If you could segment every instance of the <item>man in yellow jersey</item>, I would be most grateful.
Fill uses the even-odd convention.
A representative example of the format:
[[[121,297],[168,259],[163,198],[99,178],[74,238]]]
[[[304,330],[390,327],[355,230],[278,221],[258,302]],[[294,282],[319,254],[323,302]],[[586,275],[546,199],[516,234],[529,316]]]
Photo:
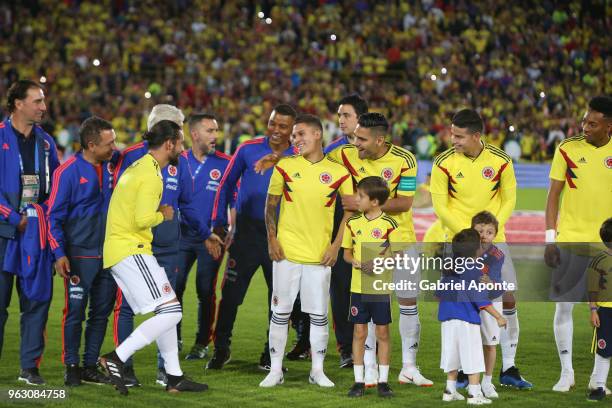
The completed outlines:
[[[397,221],[403,237],[408,237],[408,242],[416,242],[411,209],[416,187],[417,162],[413,154],[402,148],[391,144],[385,140],[390,126],[387,120],[381,113],[365,113],[359,117],[356,129],[354,145],[346,145],[331,152],[331,156],[342,162],[349,171],[355,184],[367,176],[380,176],[387,182],[390,190],[390,197],[380,209]],[[399,329],[402,342],[402,359],[403,367],[399,375],[399,382],[404,383],[413,383],[419,386],[430,386],[434,383],[422,375],[416,365],[416,359],[420,335],[420,324],[416,300],[418,291],[402,291],[397,293],[400,310]],[[355,196],[343,202],[344,208],[350,210],[356,210]],[[367,372],[375,372],[366,368],[366,386],[374,386]],[[418,280],[418,276],[410,275],[410,280]]]
[[[347,197],[353,193],[350,175],[344,167],[323,153],[322,144],[323,128],[319,119],[311,115],[302,115],[296,119],[293,129],[293,143],[300,154],[281,159],[275,167],[269,184],[265,213],[269,252],[273,263],[272,317],[270,321],[269,336],[271,370],[267,377],[260,383],[260,387],[273,387],[283,382],[282,362],[286,343],[289,318],[298,292],[300,293],[302,312],[310,314],[310,341],[312,353],[312,366],[308,382],[324,387],[333,387],[334,383],[327,378],[322,368],[329,338],[327,321],[331,267],[336,261],[341,243],[345,222],[352,212],[346,212],[341,222],[340,231],[332,243],[333,214],[337,196]],[[279,202],[280,212],[277,216]]]
[[[481,138],[484,127],[483,120],[477,112],[471,109],[462,109],[454,115],[451,125],[451,142],[453,147],[437,156],[433,163],[430,189],[435,213],[441,221],[445,230],[447,243],[457,233],[465,228],[469,228],[473,216],[482,211],[490,211],[499,222],[499,230],[495,241],[498,248],[505,254],[505,261],[502,267],[502,280],[516,285],[516,274],[505,239],[505,231],[504,226],[513,212],[516,201],[516,180],[511,159],[507,154],[498,148],[484,142]],[[519,325],[514,296],[511,292],[505,292],[503,299],[503,313],[508,322],[507,330],[501,332],[502,366],[500,377],[500,384],[523,389],[532,389],[532,384],[522,378],[515,364],[515,358],[519,336]]]
[[[594,257],[587,270],[588,289],[591,314],[591,322],[594,328],[592,351],[595,355],[594,367],[589,386],[590,392],[587,400],[594,401],[603,400],[610,391],[606,385],[612,354],[612,286],[609,281],[612,276],[612,218],[607,218],[600,230],[600,237],[607,248]]]
[[[610,214],[612,203],[612,145],[610,139],[612,132],[612,98],[608,96],[597,96],[590,101],[582,122],[583,135],[566,139],[556,149],[550,173],[550,182],[546,210],[546,246],[545,258],[547,265],[556,268],[554,274],[558,283],[554,288],[557,301],[554,322],[554,333],[561,364],[561,377],[552,390],[560,392],[568,392],[575,382],[572,361],[573,320],[572,315],[574,302],[581,301],[586,289],[585,271],[590,259],[587,253],[559,249],[554,242],[573,243],[597,243],[599,227]]]
[[[176,166],[183,148],[183,132],[177,124],[168,120],[162,120],[150,129],[143,137],[149,144],[149,153],[130,166],[119,180],[112,195],[108,212],[105,241],[103,251],[103,267],[111,269],[112,275],[135,314],[146,314],[154,311],[154,316],[145,321],[124,341],[113,351],[100,357],[98,363],[106,372],[116,389],[123,395],[127,395],[128,391],[123,378],[123,363],[138,350],[155,341],[163,359],[168,379],[166,390],[170,392],[193,391],[204,391],[209,387],[189,380],[184,376],[179,364],[176,326],[182,318],[182,310],[165,272],[159,265],[152,253],[152,228],[166,220],[172,220],[174,216],[173,207],[160,204],[163,188],[161,169],[169,164]]]

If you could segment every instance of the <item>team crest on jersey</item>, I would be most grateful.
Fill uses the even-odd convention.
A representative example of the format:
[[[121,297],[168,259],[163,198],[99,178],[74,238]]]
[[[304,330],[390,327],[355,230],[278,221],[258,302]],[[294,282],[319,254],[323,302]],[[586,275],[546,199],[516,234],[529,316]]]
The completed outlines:
[[[358,311],[357,307],[353,306],[351,308],[351,315],[354,317],[358,315]]]
[[[74,286],[78,285],[80,282],[80,277],[76,275],[74,275],[70,277],[70,284]]]
[[[393,178],[394,174],[393,170],[390,168],[386,168],[382,170],[381,175],[381,176],[385,181],[389,181]]]
[[[51,146],[50,145],[50,144],[45,138],[44,143],[44,150],[49,151]]]
[[[331,174],[327,172],[324,172],[320,174],[319,178],[320,182],[324,184],[328,184],[332,182],[332,178]]]
[[[209,174],[210,178],[215,181],[220,179],[221,178],[221,174],[220,170],[216,169],[212,169]]]
[[[176,176],[178,172],[177,168],[173,165],[169,165],[168,168],[168,174],[173,177],[175,177]]]
[[[495,175],[495,171],[492,167],[488,166],[486,167],[484,167],[482,171],[482,177],[487,180],[491,180]]]
[[[279,303],[278,296],[275,295],[274,297],[273,295],[272,302],[274,306],[278,306],[278,301]]]
[[[168,294],[171,293],[172,289],[169,283],[164,283],[163,287],[162,285],[162,290],[164,294]]]
[[[109,174],[113,174],[115,167],[112,162],[111,164],[110,161],[107,165],[107,170]]]
[[[372,237],[376,239],[380,239],[382,236],[383,235],[381,230],[378,228],[376,228],[371,231],[371,233]]]
[[[604,161],[604,163],[608,169],[612,169],[612,156],[608,156]]]
[[[229,258],[228,261],[228,267],[231,269],[235,268],[236,264],[236,263],[235,259],[231,258]]]
[[[598,348],[602,350],[606,348],[607,344],[605,340],[603,339],[599,339],[598,342]]]

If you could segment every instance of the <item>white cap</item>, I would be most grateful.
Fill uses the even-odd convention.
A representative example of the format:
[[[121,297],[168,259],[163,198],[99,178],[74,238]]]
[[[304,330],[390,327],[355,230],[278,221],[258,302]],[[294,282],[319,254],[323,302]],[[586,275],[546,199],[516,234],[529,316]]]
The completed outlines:
[[[167,120],[171,121],[175,123],[182,129],[185,117],[181,110],[174,106],[167,104],[159,104],[154,106],[148,118],[147,123],[147,129],[150,131],[152,127],[158,123],[163,120]]]

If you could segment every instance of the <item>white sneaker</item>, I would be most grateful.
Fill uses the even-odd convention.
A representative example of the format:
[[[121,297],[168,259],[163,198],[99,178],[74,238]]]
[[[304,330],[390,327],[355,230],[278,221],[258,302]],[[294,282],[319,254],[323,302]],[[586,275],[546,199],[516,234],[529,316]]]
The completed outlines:
[[[447,390],[443,393],[443,397],[442,399],[444,402],[461,401],[465,400],[465,397],[456,391],[452,392],[452,393]]]
[[[378,370],[376,366],[369,366],[365,368],[365,387],[368,388],[372,388],[377,386],[378,382]]]
[[[499,398],[499,396],[494,385],[491,383],[487,383],[489,384],[481,384],[481,388],[483,393],[485,397],[491,399],[495,399]]]
[[[598,389],[597,385],[594,384],[592,378],[589,382],[588,386],[588,390],[591,391],[596,389],[597,387]],[[604,386],[604,390],[606,394],[606,396],[612,395],[612,391],[606,386]]]
[[[472,396],[468,395],[467,402],[468,405],[481,405],[490,404],[493,402],[492,401],[481,394],[474,396]]]
[[[553,386],[552,390],[558,392],[569,392],[575,385],[574,375],[572,371],[571,373],[562,373],[558,382]]]
[[[281,372],[276,372],[270,371],[269,373],[262,382],[261,381],[259,385],[260,387],[269,388],[274,387],[277,385],[283,384],[284,380],[283,373]]]
[[[311,384],[318,385],[321,387],[333,387],[336,385],[324,374],[323,370],[318,372],[311,372],[309,376],[309,383]]]
[[[433,384],[433,382],[422,375],[417,367],[412,367],[410,368],[403,368],[398,376],[398,380],[400,384],[413,384],[417,386],[424,387],[431,387]]]

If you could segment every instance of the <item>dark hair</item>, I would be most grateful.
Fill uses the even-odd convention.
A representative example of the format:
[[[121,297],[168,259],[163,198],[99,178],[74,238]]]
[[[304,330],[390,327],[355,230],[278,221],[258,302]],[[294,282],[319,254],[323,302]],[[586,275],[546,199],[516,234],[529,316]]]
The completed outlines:
[[[381,177],[375,176],[369,176],[362,179],[358,184],[357,189],[362,191],[372,200],[376,199],[382,207],[385,203],[389,197],[390,191],[386,183]]]
[[[207,113],[196,113],[189,116],[188,123],[190,131],[196,124],[205,119],[212,120],[216,120],[216,119],[215,115]]]
[[[464,229],[455,235],[452,241],[452,249],[454,257],[472,258],[476,255],[477,251],[480,247],[480,235],[474,228],[468,228]]]
[[[365,128],[370,129],[374,134],[379,135],[384,135],[388,132],[389,124],[387,120],[383,114],[375,112],[368,112],[370,113],[365,113],[359,116],[358,121],[359,126]]]
[[[612,218],[608,218],[602,225],[599,232],[601,238],[603,242],[608,248],[612,248]]]
[[[92,142],[97,145],[100,141],[100,133],[105,130],[112,130],[113,128],[111,123],[106,120],[96,116],[92,116],[85,120],[81,125],[79,129],[79,134],[81,146],[83,149],[87,149],[88,143]]]
[[[31,80],[18,80],[12,84],[8,90],[7,97],[7,110],[11,113],[15,112],[16,107],[15,100],[22,100],[26,98],[28,90],[32,88],[38,88],[44,90],[43,86],[36,82]]]
[[[462,109],[455,114],[452,119],[452,123],[455,127],[462,128],[466,128],[472,133],[482,133],[484,130],[484,123],[482,119],[478,113],[474,110],[470,109]]]
[[[597,96],[592,98],[589,102],[589,108],[594,111],[602,113],[606,118],[612,118],[612,97],[608,96],[602,96]]]
[[[491,212],[487,211],[481,211],[474,216],[471,221],[471,227],[474,228],[478,224],[486,224],[495,226],[495,231],[498,232],[499,223],[495,216]]]
[[[148,131],[143,135],[143,140],[147,140],[150,149],[154,149],[159,147],[164,144],[168,140],[175,141],[180,139],[180,132],[181,128],[174,122],[169,120],[162,120],[156,124]]]
[[[318,130],[323,134],[323,127],[321,122],[319,118],[313,115],[309,114],[300,114],[295,120],[294,125],[301,124],[305,124],[310,126]]]
[[[294,120],[297,116],[297,113],[295,109],[291,106],[287,104],[279,104],[274,107],[273,111],[277,113],[279,115],[292,117]]]
[[[354,109],[358,117],[363,114],[368,113],[368,105],[365,99],[357,94],[352,94],[343,97],[339,100],[338,105],[351,105]]]

